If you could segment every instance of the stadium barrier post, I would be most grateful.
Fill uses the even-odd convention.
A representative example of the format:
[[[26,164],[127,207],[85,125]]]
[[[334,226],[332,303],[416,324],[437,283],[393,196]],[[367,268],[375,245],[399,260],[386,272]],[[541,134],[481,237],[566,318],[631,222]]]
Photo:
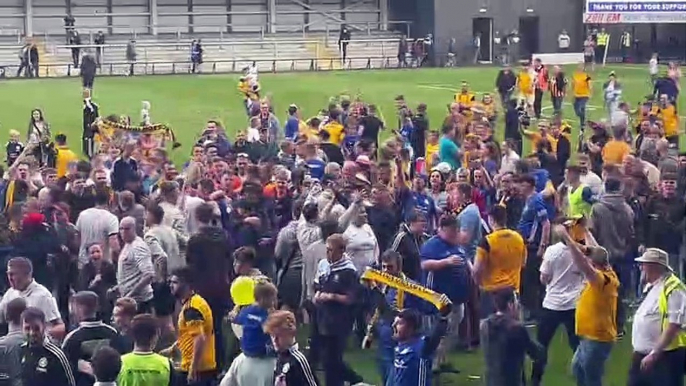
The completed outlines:
[[[214,73],[216,73],[216,62],[213,62],[212,71]]]
[[[236,70],[236,62],[234,59],[232,62],[232,72],[235,72]]]
[[[333,69],[334,65],[333,67],[334,61],[332,57],[330,60],[330,70],[334,70]]]
[[[608,53],[611,40],[611,36],[612,35],[608,34],[607,39],[607,43],[605,46],[603,57],[603,61],[602,63],[604,68],[606,66],[606,62],[607,56]]]
[[[272,63],[272,72],[275,73],[276,73],[276,60],[273,60]]]
[[[175,74],[176,74],[176,63],[172,63],[172,73]]]
[[[67,75],[68,77],[71,76],[71,64],[68,64]]]
[[[109,68],[109,75],[112,75],[113,71],[113,65],[114,64],[110,63]]]
[[[223,37],[224,35],[223,31],[220,31],[220,35],[219,48],[221,50],[223,50]]]
[[[152,74],[155,75],[155,63],[153,63],[152,66]]]
[[[348,60],[348,64],[347,68],[350,69],[352,68],[352,59],[349,58]]]
[[[314,71],[315,69],[314,59],[311,59],[310,67],[310,71]]]
[[[366,69],[371,69],[371,58],[368,58],[366,66]]]
[[[291,64],[291,71],[294,71],[295,69],[295,60],[293,60]]]

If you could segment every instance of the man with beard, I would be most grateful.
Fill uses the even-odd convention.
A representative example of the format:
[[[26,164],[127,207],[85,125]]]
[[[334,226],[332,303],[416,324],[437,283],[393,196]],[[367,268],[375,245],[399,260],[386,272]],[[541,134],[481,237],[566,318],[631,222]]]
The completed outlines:
[[[393,200],[392,194],[387,186],[382,183],[374,184],[371,191],[371,201],[374,205],[367,208],[368,223],[372,228],[377,240],[380,252],[392,247],[397,230],[401,223],[401,217],[399,213],[399,208]],[[386,166],[391,166],[387,162]]]
[[[362,344],[363,349],[371,346],[373,336],[378,336],[379,340],[378,349],[378,364],[384,386],[387,385],[394,371],[394,359],[396,343],[394,339],[394,319],[398,312],[405,309],[423,310],[427,308],[422,300],[401,290],[387,286],[374,294],[377,298],[378,307],[368,327],[366,336]],[[381,255],[381,267],[383,272],[397,277],[403,280],[408,280],[402,271],[403,256],[394,251],[388,250]]]
[[[21,347],[21,378],[24,385],[39,386],[51,386],[55,385],[76,386],[72,369],[62,350],[47,339],[45,314],[38,308],[29,307],[22,314],[23,329],[27,337],[27,342]]]
[[[187,248],[186,261],[193,276],[194,290],[208,303],[212,313],[214,326],[216,359],[218,368],[224,368],[224,341],[221,322],[230,305],[229,286],[233,264],[231,252],[232,248],[231,243],[223,229],[212,225],[214,217],[214,206],[209,203],[200,203],[195,211],[195,217],[199,227],[197,233],[190,237]]]
[[[170,355],[175,349],[180,352],[181,359],[180,368],[182,377],[179,384],[185,386],[211,386],[217,374],[217,365],[215,357],[215,340],[213,315],[207,302],[193,290],[193,272],[187,268],[181,268],[172,273],[170,283],[172,294],[181,302],[181,309],[178,322],[178,340],[170,349],[162,350],[162,355]]]

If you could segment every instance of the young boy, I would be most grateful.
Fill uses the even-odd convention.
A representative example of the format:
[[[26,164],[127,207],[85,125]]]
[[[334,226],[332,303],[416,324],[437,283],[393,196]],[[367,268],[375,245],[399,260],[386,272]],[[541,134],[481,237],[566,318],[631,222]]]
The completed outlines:
[[[429,134],[427,141],[426,150],[426,162],[429,169],[437,163],[439,148],[439,134],[437,130],[431,130]]]
[[[264,332],[263,325],[266,321],[268,316],[276,308],[277,294],[277,290],[275,286],[268,282],[260,282],[256,284],[254,292],[255,299],[255,303],[244,308],[240,311],[234,322],[242,327],[243,334],[240,342],[242,351],[245,356],[261,358],[271,355],[274,351],[271,342],[270,336]]]
[[[12,165],[18,158],[24,150],[24,144],[19,141],[20,135],[18,131],[14,130],[10,130],[9,135],[9,140],[6,146],[6,161],[8,166],[12,166]]]

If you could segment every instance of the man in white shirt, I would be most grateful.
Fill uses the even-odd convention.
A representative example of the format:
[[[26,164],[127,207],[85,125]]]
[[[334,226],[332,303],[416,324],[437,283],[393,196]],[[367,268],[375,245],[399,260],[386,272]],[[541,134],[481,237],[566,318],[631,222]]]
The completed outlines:
[[[569,50],[571,40],[569,35],[568,35],[566,30],[562,30],[558,37],[558,45],[560,52],[565,52]]]
[[[570,250],[564,242],[560,241],[546,249],[540,269],[540,279],[542,284],[546,285],[546,293],[542,305],[541,315],[538,326],[537,335],[537,341],[547,349],[560,324],[565,326],[568,342],[573,352],[575,351],[579,341],[575,333],[575,321],[576,303],[584,285],[584,278],[573,262]],[[532,369],[532,385],[541,385],[546,363],[544,362],[534,362]],[[572,234],[579,234],[582,241],[584,233],[580,231]],[[578,223],[575,227],[579,227],[583,229]]]
[[[172,317],[175,307],[175,299],[171,293],[167,280],[171,272],[186,265],[185,259],[182,258],[179,251],[179,245],[176,234],[170,227],[162,224],[162,220],[164,215],[164,210],[158,205],[153,206],[149,206],[146,212],[146,223],[148,228],[144,236],[144,240],[150,249],[152,259],[155,269],[155,278],[153,282],[153,293],[155,314],[160,320],[161,326],[165,333],[174,331],[174,326]]]
[[[29,259],[21,257],[16,257],[9,260],[7,264],[7,274],[11,288],[7,290],[0,302],[0,324],[6,323],[7,319],[7,307],[10,302],[17,298],[22,298],[26,301],[27,307],[33,307],[41,310],[45,316],[45,320],[49,323],[48,332],[51,337],[58,340],[64,337],[65,333],[65,326],[63,322],[55,299],[50,291],[45,287],[34,280],[32,274],[32,265]]]
[[[577,158],[577,164],[581,170],[580,180],[581,184],[588,186],[591,190],[594,196],[600,195],[603,191],[603,182],[601,178],[595,173],[591,169],[590,159],[587,155],[583,154],[579,154]]]
[[[159,206],[164,210],[164,216],[162,221],[162,225],[168,226],[174,230],[176,234],[180,249],[184,252],[188,241],[188,233],[186,220],[183,213],[178,204],[179,200],[179,192],[180,194],[178,183],[171,181],[171,182],[162,182],[159,189],[161,200]]]
[[[636,259],[640,266],[643,281],[646,286],[646,296],[636,311],[632,328],[632,344],[634,353],[629,373],[628,385],[658,385],[662,386],[683,385],[684,365],[686,354],[686,292],[684,285],[674,273],[668,263],[669,255],[665,251],[655,248],[648,248],[641,257]]]
[[[103,246],[103,255],[106,259],[113,260],[114,256],[119,253],[119,242],[117,237],[119,229],[119,222],[116,216],[107,209],[110,197],[108,192],[98,189],[95,195],[95,207],[86,209],[80,213],[75,224],[80,236],[80,246],[78,262],[80,268],[89,262],[87,248],[96,243]]]

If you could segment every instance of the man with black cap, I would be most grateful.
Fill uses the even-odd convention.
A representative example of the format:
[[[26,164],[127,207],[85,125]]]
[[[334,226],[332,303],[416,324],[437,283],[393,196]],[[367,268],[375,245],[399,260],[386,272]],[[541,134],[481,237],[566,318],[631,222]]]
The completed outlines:
[[[606,249],[598,246],[590,232],[586,232],[586,246],[584,247],[574,241],[565,226],[560,224],[555,226],[554,230],[570,248],[571,256],[577,269],[582,273],[586,280],[586,284],[579,297],[575,314],[576,322],[576,333],[580,340],[574,355],[572,363],[572,369],[578,385],[595,386],[602,385],[605,363],[608,359],[617,337],[617,329],[616,316],[619,281],[615,273],[610,266],[608,253]]]
[[[650,385],[671,386],[683,385],[684,370],[683,365],[686,358],[686,333],[683,328],[686,324],[686,286],[674,273],[668,263],[669,257],[668,252],[655,248],[648,248],[637,260],[641,270],[642,284],[646,285],[645,297],[635,314],[632,330],[632,344],[634,353],[629,373],[628,386]]]

